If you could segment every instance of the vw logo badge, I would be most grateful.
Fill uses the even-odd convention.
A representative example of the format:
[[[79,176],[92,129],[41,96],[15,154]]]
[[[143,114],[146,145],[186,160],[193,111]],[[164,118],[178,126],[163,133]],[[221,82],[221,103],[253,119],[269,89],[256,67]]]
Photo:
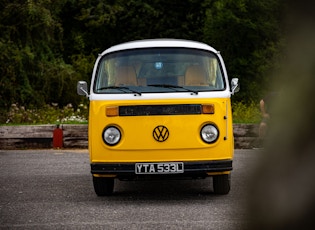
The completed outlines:
[[[163,142],[167,140],[169,136],[169,130],[164,126],[161,125],[154,128],[153,132],[153,136],[155,140],[159,142]]]

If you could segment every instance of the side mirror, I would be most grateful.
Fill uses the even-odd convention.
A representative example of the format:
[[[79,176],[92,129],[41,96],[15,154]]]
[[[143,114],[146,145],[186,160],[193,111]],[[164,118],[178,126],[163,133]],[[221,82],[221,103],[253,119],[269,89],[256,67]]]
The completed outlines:
[[[238,78],[233,78],[231,81],[231,91],[232,95],[235,93],[239,92],[240,89],[239,80]]]
[[[83,81],[79,81],[77,84],[77,94],[83,96],[89,97],[88,90],[87,82]]]

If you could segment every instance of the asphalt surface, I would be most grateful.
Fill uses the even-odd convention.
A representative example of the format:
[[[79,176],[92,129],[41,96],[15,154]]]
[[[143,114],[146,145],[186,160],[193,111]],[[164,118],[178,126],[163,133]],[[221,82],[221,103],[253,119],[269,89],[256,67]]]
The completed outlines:
[[[227,195],[214,195],[212,188],[212,179],[208,178],[204,180],[158,181],[135,181],[129,182],[115,181],[114,195],[109,197],[97,197],[93,189],[92,178],[90,174],[89,157],[87,150],[26,150],[14,151],[0,150],[0,229],[243,229],[246,222],[246,190],[251,173],[258,158],[261,153],[257,150],[236,150],[233,167],[231,192]]]

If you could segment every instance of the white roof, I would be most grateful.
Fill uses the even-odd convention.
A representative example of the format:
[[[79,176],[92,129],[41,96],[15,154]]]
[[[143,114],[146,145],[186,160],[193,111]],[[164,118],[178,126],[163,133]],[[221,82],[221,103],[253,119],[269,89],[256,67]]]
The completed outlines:
[[[216,53],[220,53],[212,47],[204,43],[193,41],[188,40],[172,39],[149,39],[147,40],[141,40],[133,41],[116,45],[111,47],[106,50],[101,54],[102,56],[108,53],[124,50],[130,49],[149,48],[159,48],[166,47],[185,48],[189,48],[200,49],[210,51]]]

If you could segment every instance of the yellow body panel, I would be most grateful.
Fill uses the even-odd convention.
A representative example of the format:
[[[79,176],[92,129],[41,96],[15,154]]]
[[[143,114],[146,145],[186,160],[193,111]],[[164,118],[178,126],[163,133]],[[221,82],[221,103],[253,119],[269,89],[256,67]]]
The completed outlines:
[[[109,163],[154,162],[189,161],[233,159],[234,144],[233,140],[232,121],[230,98],[212,98],[210,99],[185,99],[163,100],[141,100],[119,101],[98,100],[90,102],[89,127],[89,150],[91,163]],[[180,104],[213,104],[215,109],[214,114],[164,115],[130,116],[116,116],[110,117],[106,116],[106,107],[117,106],[144,105],[177,105]],[[214,144],[208,144],[202,141],[200,134],[201,127],[208,123],[213,123],[219,128],[219,138]],[[102,138],[102,134],[105,127],[113,125],[119,128],[121,132],[121,141],[116,146],[109,146],[105,144]],[[167,127],[169,131],[169,138],[164,142],[158,142],[153,137],[153,129],[160,125]]]

